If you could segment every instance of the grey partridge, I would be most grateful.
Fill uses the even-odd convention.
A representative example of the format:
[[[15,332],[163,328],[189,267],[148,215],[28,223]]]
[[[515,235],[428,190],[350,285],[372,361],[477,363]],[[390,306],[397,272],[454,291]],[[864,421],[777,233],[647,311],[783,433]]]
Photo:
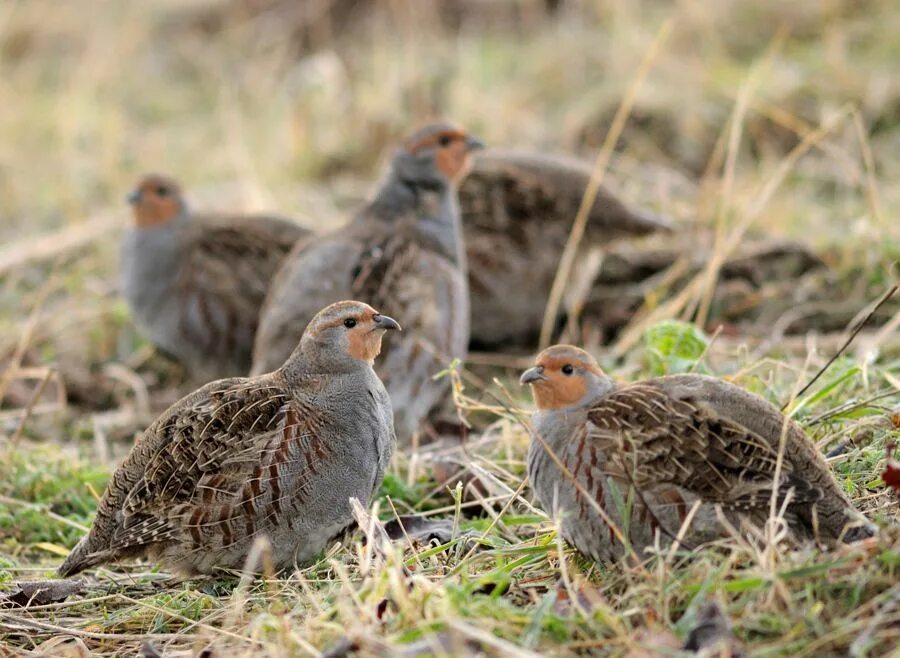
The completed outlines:
[[[419,431],[426,416],[445,397],[450,385],[447,378],[434,379],[454,359],[465,357],[469,336],[469,306],[465,259],[457,201],[457,184],[470,165],[470,153],[482,144],[455,125],[439,121],[415,132],[394,155],[389,173],[372,199],[347,226],[295,247],[274,280],[263,308],[254,349],[253,373],[267,372],[282,362],[297,339],[297,332],[319,307],[342,297],[356,297],[403,318],[406,331],[387,348],[377,370],[393,400],[398,442],[407,443]]]
[[[541,153],[490,149],[476,155],[471,171],[460,186],[459,199],[467,249],[472,315],[472,345],[480,348],[532,344],[540,330],[547,298],[573,223],[592,174],[592,166],[578,159]],[[585,247],[608,244],[617,239],[671,231],[673,224],[660,216],[624,205],[608,188],[602,186],[590,211],[583,243]]]
[[[195,379],[205,381],[213,378],[246,374],[249,367],[259,311],[271,280],[284,258],[297,241],[308,234],[306,230],[290,221],[271,216],[196,215],[189,212],[180,187],[174,180],[164,176],[147,175],[128,197],[134,209],[134,226],[125,231],[121,251],[122,290],[138,326],[151,342],[183,363]]]
[[[736,529],[759,528],[768,520],[773,493],[790,535],[799,540],[816,538],[828,543],[858,539],[871,534],[871,527],[865,524],[835,480],[821,454],[796,423],[785,418],[773,405],[737,386],[711,377],[691,374],[666,376],[619,386],[599,368],[592,355],[574,346],[558,345],[544,350],[520,381],[531,385],[537,409],[532,419],[534,433],[528,457],[528,473],[534,492],[548,512],[560,514],[563,537],[588,557],[602,562],[624,554],[623,538],[639,555],[658,539],[663,546],[676,538],[694,505],[699,505],[682,542],[692,548],[727,535],[721,517]],[[784,435],[783,461],[777,466],[782,431]]]
[[[76,546],[58,570],[63,577],[98,564],[140,556],[161,562],[183,575],[206,574],[218,568],[241,568],[256,537],[268,537],[275,567],[281,569],[311,560],[354,521],[348,498],[355,497],[365,505],[377,491],[392,454],[394,439],[390,398],[372,367],[386,330],[399,329],[397,322],[361,302],[343,301],[326,307],[313,318],[295,349],[280,369],[260,377],[223,379],[208,384],[174,404],[149,427],[110,480],[89,533]]]

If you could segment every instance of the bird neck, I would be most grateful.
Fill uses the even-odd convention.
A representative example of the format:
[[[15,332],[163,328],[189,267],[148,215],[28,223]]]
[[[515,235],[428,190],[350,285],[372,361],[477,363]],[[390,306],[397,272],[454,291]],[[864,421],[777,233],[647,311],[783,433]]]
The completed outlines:
[[[147,310],[155,304],[162,304],[169,298],[170,292],[179,277],[181,260],[183,231],[188,219],[183,215],[165,224],[151,227],[134,227],[125,232],[122,239],[122,283],[126,297],[134,303],[138,303]]]
[[[548,443],[560,445],[566,438],[570,436],[587,421],[589,409],[601,398],[611,393],[617,389],[618,385],[612,378],[604,374],[590,379],[587,392],[578,403],[554,408],[537,409],[532,416],[532,424],[535,431],[540,433]]]
[[[456,189],[448,181],[436,179],[418,179],[404,175],[401,168],[394,167],[364,214],[389,222],[412,221],[412,230],[423,245],[440,253],[458,265],[464,265],[464,252],[460,217]]]
[[[339,397],[346,397],[359,391],[373,389],[379,380],[372,367],[355,359],[353,363],[337,362],[333,360],[324,363],[297,357],[296,349],[294,355],[277,371],[287,387],[298,396],[318,395],[327,390]]]
[[[128,232],[135,235],[137,240],[154,248],[160,248],[176,250],[180,247],[179,233],[185,230],[189,223],[188,212],[185,210],[167,222],[151,225],[134,225]]]
[[[577,407],[584,408],[591,406],[600,398],[610,394],[618,389],[619,385],[614,379],[603,373],[590,378],[587,395],[585,397]]]
[[[283,366],[281,370],[288,381],[300,381],[321,376],[327,373],[328,376],[339,375],[357,375],[368,372],[374,372],[371,364],[341,351],[331,349],[326,345],[320,345],[312,336],[304,335],[299,343]]]
[[[532,416],[532,425],[535,432],[539,433],[544,440],[553,446],[561,445],[562,441],[573,435],[574,431],[587,421],[587,407],[579,406],[548,410],[538,410]]]

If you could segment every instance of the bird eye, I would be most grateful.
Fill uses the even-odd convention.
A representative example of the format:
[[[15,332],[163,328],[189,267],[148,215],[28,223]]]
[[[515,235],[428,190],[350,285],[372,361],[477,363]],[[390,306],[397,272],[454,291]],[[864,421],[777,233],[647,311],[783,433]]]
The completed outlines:
[[[156,188],[156,194],[163,197],[168,196],[169,192],[168,188],[161,186]]]
[[[445,134],[440,136],[438,141],[441,147],[446,147],[450,145],[452,141],[451,136]]]
[[[568,376],[568,375],[572,375],[574,371],[574,367],[570,364],[564,364],[561,369],[562,373]]]
[[[357,323],[356,320],[352,318],[348,318],[343,323],[346,328],[350,329],[356,326]]]

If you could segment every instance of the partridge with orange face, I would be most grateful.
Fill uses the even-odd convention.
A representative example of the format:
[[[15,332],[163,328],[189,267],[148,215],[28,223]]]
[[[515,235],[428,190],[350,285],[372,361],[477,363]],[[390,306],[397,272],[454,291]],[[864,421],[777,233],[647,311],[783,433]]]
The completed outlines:
[[[110,480],[89,533],[78,543],[58,571],[65,577],[98,564],[144,555],[188,576],[220,568],[240,569],[257,536],[269,538],[274,565],[280,569],[311,560],[354,521],[348,498],[355,497],[365,505],[377,491],[392,454],[394,439],[390,399],[372,367],[386,330],[400,330],[397,322],[361,302],[341,301],[315,315],[292,354],[279,370],[259,377],[225,379],[212,382],[174,404],[151,425]]]
[[[482,145],[458,126],[443,122],[427,126],[412,135],[394,157],[388,175],[372,201],[347,226],[295,248],[276,277],[264,304],[254,350],[253,374],[269,371],[284,359],[297,337],[297,331],[319,306],[347,296],[357,297],[404,318],[406,332],[390,345],[377,370],[394,402],[395,426],[400,443],[406,443],[417,432],[426,416],[445,396],[449,387],[447,379],[433,379],[455,359],[465,357],[469,334],[469,307],[465,259],[455,187],[470,165],[470,153]]]
[[[195,379],[206,380],[211,378],[245,374],[250,367],[252,347],[260,308],[271,280],[285,256],[297,241],[309,232],[288,220],[265,216],[194,215],[189,212],[179,185],[165,176],[151,175],[144,177],[128,198],[134,209],[134,226],[127,230],[122,241],[121,260],[123,291],[137,324],[150,341],[185,364]]]
[[[537,409],[532,419],[534,433],[528,457],[528,474],[536,495],[548,511],[559,516],[562,535],[581,552],[598,562],[622,556],[624,538],[639,556],[656,542],[669,543],[688,525],[681,545],[695,547],[728,534],[722,517],[734,528],[762,527],[769,517],[774,492],[777,512],[782,513],[788,533],[796,539],[816,538],[828,543],[853,540],[871,535],[871,527],[865,524],[835,480],[821,454],[796,423],[785,418],[773,405],[737,386],[702,375],[672,375],[620,386],[602,372],[591,355],[576,347],[559,344],[540,353],[535,366],[524,372],[520,382],[531,385]],[[778,466],[782,432],[784,436],[783,458]]]

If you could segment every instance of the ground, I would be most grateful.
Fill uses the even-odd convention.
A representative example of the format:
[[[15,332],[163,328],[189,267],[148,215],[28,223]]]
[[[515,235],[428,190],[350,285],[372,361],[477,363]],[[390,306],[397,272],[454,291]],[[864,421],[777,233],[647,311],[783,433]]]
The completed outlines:
[[[900,10],[892,0],[665,2],[314,2],[240,1],[58,3],[33,0],[0,5],[0,293],[0,581],[9,592],[17,581],[46,578],[87,527],[109,473],[156,412],[190,388],[181,370],[142,341],[117,293],[117,230],[129,220],[123,199],[139,173],[160,170],[183,180],[197,208],[280,211],[318,229],[340,223],[376,179],[387,150],[412,124],[436,113],[452,116],[490,144],[598,156],[622,100],[640,83],[609,165],[622,197],[683,222],[712,226],[726,238],[741,231],[800,240],[823,255],[837,277],[834,302],[864,307],[897,278],[892,265],[900,253],[900,75]],[[753,656],[887,656],[900,644],[900,507],[882,480],[888,443],[899,440],[900,341],[897,317],[871,324],[808,391],[797,394],[847,337],[812,333],[769,340],[760,327],[731,327],[712,338],[667,315],[664,300],[650,300],[659,323],[599,357],[614,376],[625,379],[690,368],[726,377],[788,407],[823,451],[848,495],[880,528],[878,539],[835,550],[777,547],[770,541],[726,541],[717,550],[662,552],[639,567],[590,565],[565,546],[523,482],[528,399],[514,378],[527,353],[493,358],[507,368],[463,374],[456,384],[460,413],[473,424],[462,459],[479,478],[457,490],[458,470],[437,447],[399,453],[376,501],[377,518],[420,512],[452,521],[450,541],[438,547],[399,542],[375,551],[359,532],[300,572],[254,580],[223,579],[177,582],[148,564],[99,570],[66,600],[0,610],[0,646],[10,653],[132,655],[145,640],[164,656],[212,650],[217,655],[344,655],[354,647],[365,655],[631,655],[660,655],[654,645],[682,646],[709,601],[719,604],[741,646]]]

